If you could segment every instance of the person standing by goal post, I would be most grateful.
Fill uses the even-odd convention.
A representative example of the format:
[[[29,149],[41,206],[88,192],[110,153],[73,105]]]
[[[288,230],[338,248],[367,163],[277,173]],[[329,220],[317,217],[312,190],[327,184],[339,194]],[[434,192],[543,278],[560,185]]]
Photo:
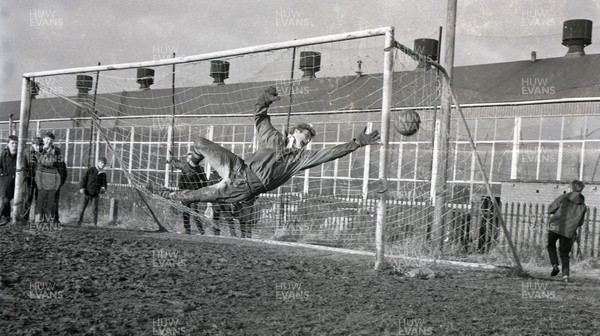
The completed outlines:
[[[584,188],[584,183],[578,180],[573,180],[570,186],[572,191],[562,195],[555,199],[550,205],[547,212],[552,216],[549,221],[548,243],[547,248],[552,266],[551,276],[556,276],[559,272],[559,260],[556,248],[556,242],[559,242],[560,261],[562,262],[562,272],[564,281],[569,283],[570,271],[570,253],[575,239],[576,241],[576,232],[579,227],[583,225],[587,208],[585,204],[585,198],[581,193]]]
[[[101,157],[97,161],[95,166],[88,168],[86,172],[83,176],[80,185],[81,203],[80,203],[78,219],[76,223],[77,226],[81,226],[86,208],[89,203],[92,202],[93,220],[95,227],[98,221],[99,195],[106,192],[107,186],[107,180],[104,168],[107,162],[107,158]]]
[[[17,154],[17,149],[18,137],[14,135],[10,135],[8,138],[8,143],[7,148],[4,149],[0,155],[0,195],[1,199],[0,212],[1,219],[0,222],[0,226],[8,224],[10,220],[11,213],[10,204],[14,197],[16,172]]]
[[[47,132],[43,138],[44,145],[41,153],[38,158],[38,162],[36,166],[35,180],[38,190],[38,195],[36,205],[36,210],[35,223],[38,224],[43,222],[52,223],[56,220],[54,217],[54,200],[56,191],[60,186],[60,176],[58,170],[58,163],[62,158],[60,149],[54,146],[55,135],[51,132]]]

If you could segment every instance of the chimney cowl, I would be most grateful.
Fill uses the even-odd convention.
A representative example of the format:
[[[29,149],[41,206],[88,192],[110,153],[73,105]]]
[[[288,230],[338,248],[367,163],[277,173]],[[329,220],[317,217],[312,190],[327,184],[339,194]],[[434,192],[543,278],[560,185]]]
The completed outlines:
[[[316,78],[316,72],[320,71],[321,59],[321,53],[312,51],[301,51],[300,56],[299,69],[304,72],[302,79],[312,79]]]
[[[229,78],[229,74],[230,64],[228,61],[218,60],[212,60],[210,67],[210,75],[214,80],[212,85],[224,85],[225,79]]]
[[[153,78],[155,73],[155,70],[150,68],[138,68],[137,71],[137,83],[140,84],[140,90],[149,90],[151,85],[155,82]]]
[[[434,61],[438,61],[438,47],[439,45],[438,40],[427,38],[420,38],[414,40],[414,45],[413,50],[420,55],[427,57]],[[418,68],[430,69],[432,65],[428,65],[425,59],[418,59],[419,63]]]
[[[565,57],[580,57],[585,55],[584,48],[592,43],[592,29],[593,23],[591,20],[577,19],[575,20],[568,20],[563,22],[563,34],[562,45],[567,46],[569,49]]]
[[[93,77],[88,75],[77,75],[76,78],[76,88],[78,89],[78,93],[81,94],[87,94],[91,89],[93,85]]]
[[[537,60],[537,55],[536,51],[532,51],[531,54],[531,62],[536,62]]]

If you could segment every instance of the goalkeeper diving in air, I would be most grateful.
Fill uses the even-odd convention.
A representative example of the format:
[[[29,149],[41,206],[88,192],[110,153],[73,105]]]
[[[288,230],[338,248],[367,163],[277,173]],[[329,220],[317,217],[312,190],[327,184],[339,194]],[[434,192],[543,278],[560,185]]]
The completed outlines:
[[[310,125],[300,124],[295,127],[292,133],[286,137],[271,124],[270,117],[267,113],[269,106],[280,98],[275,87],[270,87],[260,95],[255,105],[255,112],[254,116],[259,144],[259,149],[243,159],[226,149],[203,137],[199,137],[195,140],[192,150],[192,160],[196,165],[204,158],[222,178],[219,183],[193,190],[186,190],[174,191],[164,188],[157,188],[151,185],[146,185],[150,191],[165,198],[180,201],[185,203],[202,202],[218,202],[223,203],[252,202],[258,195],[275,189],[287,182],[290,178],[299,172],[345,156],[364,146],[378,144],[379,138],[379,131],[366,133],[367,128],[355,138],[345,143],[329,148],[317,150],[309,150],[305,148],[316,133]]]

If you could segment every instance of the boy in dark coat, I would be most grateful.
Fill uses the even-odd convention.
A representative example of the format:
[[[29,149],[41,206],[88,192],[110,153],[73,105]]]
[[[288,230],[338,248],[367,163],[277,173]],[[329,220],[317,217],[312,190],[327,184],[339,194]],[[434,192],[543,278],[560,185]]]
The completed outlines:
[[[5,225],[10,222],[11,209],[10,208],[10,203],[14,197],[17,156],[17,148],[18,138],[11,134],[8,138],[8,143],[7,148],[4,149],[0,155],[0,195],[1,199],[0,208],[0,225]]]
[[[562,263],[562,272],[564,281],[568,283],[570,274],[570,254],[577,229],[583,225],[587,208],[585,204],[585,198],[581,193],[584,187],[583,182],[575,180],[571,182],[571,188],[572,192],[561,195],[555,201],[551,203],[548,209],[549,214],[553,215],[549,221],[548,243],[547,248],[553,268],[551,272],[551,276],[556,276],[559,272],[559,262],[556,249],[556,242],[559,241],[559,245],[560,259]]]
[[[186,162],[182,162],[178,160],[172,160],[170,163],[173,168],[181,170],[178,182],[178,188],[184,190],[189,190],[198,189],[208,185],[208,179],[203,167],[200,163],[197,164],[191,163],[192,153],[188,153]],[[182,214],[183,220],[183,224],[186,234],[191,234],[190,213],[184,210]],[[198,202],[183,202],[183,205],[188,207],[196,211],[201,211]],[[203,235],[205,232],[199,217],[193,216],[199,233]]]
[[[80,188],[81,200],[78,219],[76,225],[81,227],[86,207],[91,201],[92,203],[94,225],[97,225],[98,215],[99,195],[105,193],[107,188],[107,180],[104,168],[107,162],[106,158],[102,157],[96,162],[96,165],[87,169],[86,173],[84,174],[80,183]]]

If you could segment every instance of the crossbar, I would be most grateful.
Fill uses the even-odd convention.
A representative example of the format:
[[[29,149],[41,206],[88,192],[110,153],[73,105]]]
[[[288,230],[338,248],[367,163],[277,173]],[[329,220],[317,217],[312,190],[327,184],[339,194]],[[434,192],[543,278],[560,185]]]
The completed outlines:
[[[244,55],[252,53],[262,52],[276,50],[341,41],[357,39],[385,35],[388,31],[393,31],[394,27],[383,27],[372,29],[345,33],[309,38],[295,40],[229,50],[182,57],[158,60],[139,62],[125,63],[109,65],[84,67],[46,71],[27,73],[23,74],[23,78],[36,78],[57,75],[61,75],[112,70],[119,70],[143,67],[148,67],[169,65],[195,62],[228,57]]]

